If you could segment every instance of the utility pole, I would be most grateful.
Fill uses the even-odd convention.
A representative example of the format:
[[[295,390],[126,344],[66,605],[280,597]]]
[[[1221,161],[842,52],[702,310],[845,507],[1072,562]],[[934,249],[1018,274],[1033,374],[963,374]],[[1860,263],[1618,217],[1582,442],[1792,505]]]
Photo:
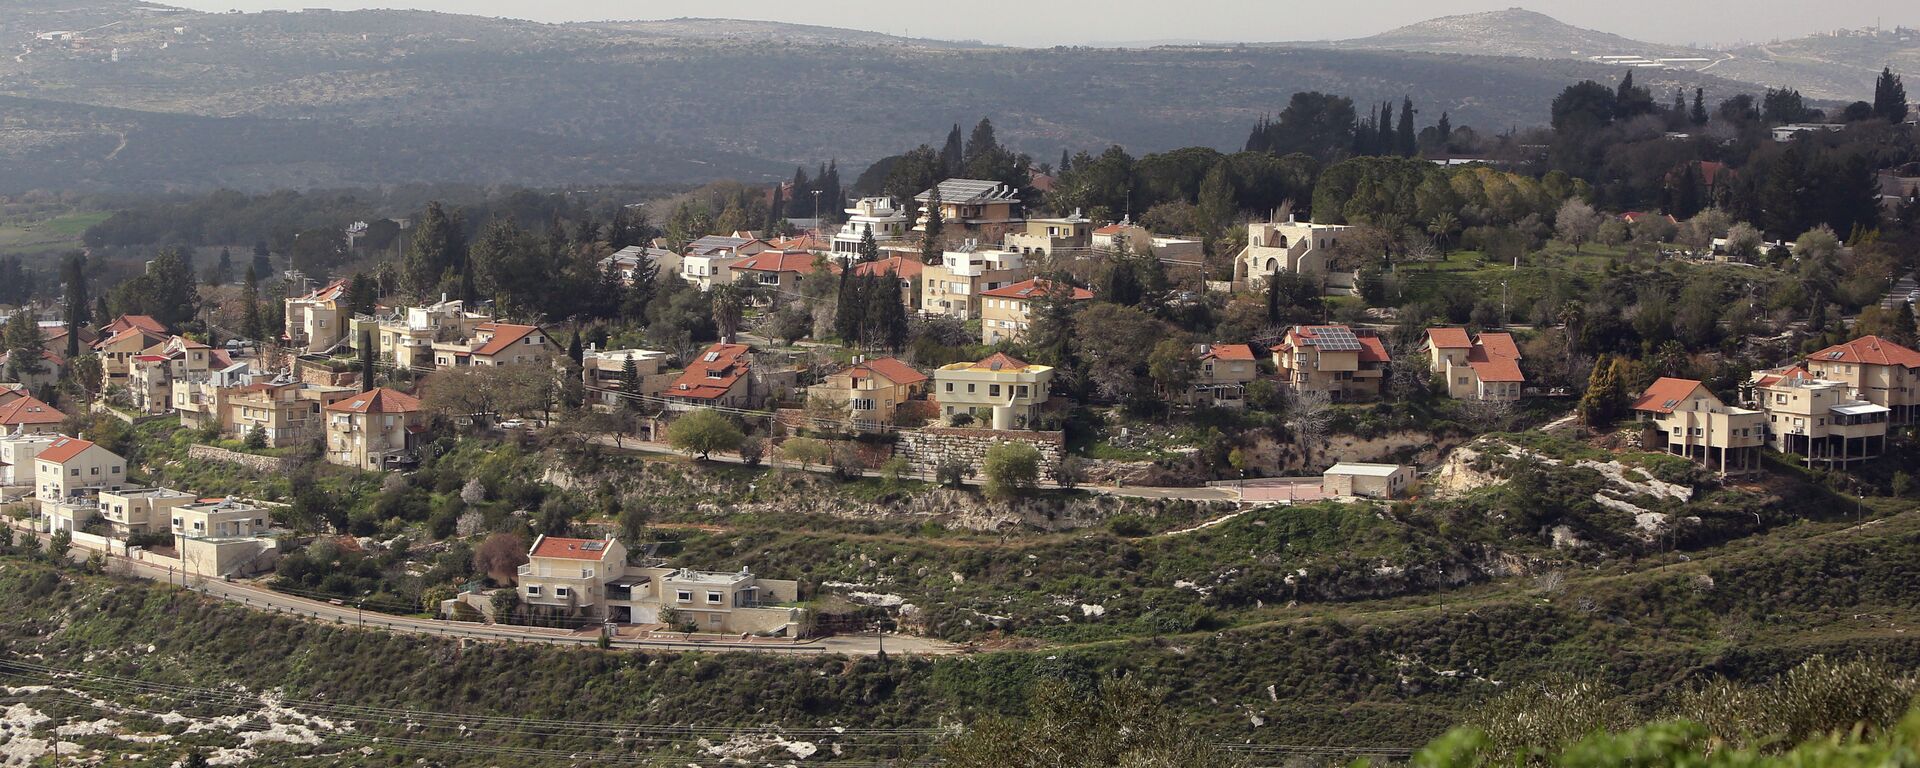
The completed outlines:
[[[821,190],[811,190],[813,201],[813,215],[814,223],[812,229],[813,236],[817,239],[820,231],[820,219],[819,215],[820,211],[819,207]]]

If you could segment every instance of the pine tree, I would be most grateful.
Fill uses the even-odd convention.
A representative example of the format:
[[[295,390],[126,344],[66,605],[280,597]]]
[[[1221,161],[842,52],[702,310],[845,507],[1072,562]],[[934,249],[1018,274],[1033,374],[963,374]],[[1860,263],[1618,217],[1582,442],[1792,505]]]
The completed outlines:
[[[832,159],[828,164],[820,180],[821,197],[820,195],[821,209],[816,215],[824,219],[834,219],[844,204],[843,194],[837,164],[837,159]]]
[[[11,381],[22,382],[27,378],[45,372],[45,338],[38,326],[38,322],[31,312],[21,311],[13,314],[6,324],[0,338],[9,357],[8,376]]]
[[[454,251],[458,236],[454,233],[455,221],[437,200],[429,204],[402,261],[402,285],[417,297],[427,297],[436,290],[443,273],[455,263]]]
[[[771,199],[763,228],[767,236],[771,237],[779,234],[779,223],[786,218],[786,209],[787,203],[783,195],[783,186],[775,183],[772,190]]]
[[[1381,115],[1378,127],[1379,131],[1377,145],[1378,154],[1385,155],[1395,154],[1397,141],[1395,130],[1394,114],[1391,102],[1383,102],[1381,111]]]
[[[1069,150],[1063,149],[1061,153],[1061,158],[1057,170],[1057,175],[1063,176],[1072,170],[1072,165]]]
[[[905,347],[909,336],[910,322],[899,292],[900,277],[890,267],[881,278],[877,293],[888,299],[882,306],[879,337],[876,342],[890,351],[897,352]]]
[[[965,146],[964,157],[964,166],[968,168],[975,167],[977,160],[999,150],[995,129],[989,118],[983,117],[970,134]]]
[[[1200,187],[1197,210],[1198,223],[1203,227],[1203,234],[1215,235],[1227,226],[1238,211],[1238,206],[1235,196],[1235,186],[1228,161],[1223,160],[1214,164],[1203,179]]]
[[[951,178],[961,175],[965,162],[965,152],[962,130],[959,124],[955,122],[940,153],[940,160],[945,177]]]
[[[1404,97],[1397,127],[1398,138],[1398,154],[1410,157],[1418,153],[1417,136],[1414,126],[1414,116],[1415,110],[1409,97]]]
[[[640,391],[640,378],[634,356],[629,352],[624,359],[620,375],[620,389],[624,396],[621,398],[623,407],[629,409],[638,409],[639,402],[636,396]]]
[[[1615,99],[1616,109],[1617,109],[1616,118],[1632,117],[1627,111],[1634,97],[1633,71],[1628,70],[1617,88]]]
[[[866,225],[863,230],[861,242],[858,247],[858,261],[864,263],[877,261],[880,257],[879,250],[870,225]]]
[[[87,260],[84,253],[71,253],[63,260],[62,269],[65,286],[65,318],[68,331],[66,342],[66,353],[69,360],[80,355],[80,331],[90,319],[89,313]]]
[[[1439,150],[1444,153],[1451,151],[1451,143],[1452,129],[1449,113],[1443,112],[1436,125],[1436,132],[1440,143]]]
[[[863,326],[863,319],[859,313],[864,307],[860,294],[861,284],[854,279],[854,269],[849,268],[840,270],[836,295],[835,332],[846,345],[857,346]]]
[[[1893,73],[1889,67],[1885,67],[1876,82],[1873,109],[1874,116],[1895,124],[1904,122],[1908,112],[1907,98],[1901,77]]]
[[[576,325],[570,342],[568,348],[568,355],[575,365],[579,365],[583,364],[584,356],[584,350],[582,338],[582,334],[580,328]]]
[[[1696,126],[1705,126],[1709,120],[1709,114],[1704,102],[1704,88],[1696,88],[1689,114],[1689,122]]]
[[[216,266],[213,283],[222,286],[228,284],[232,281],[233,268],[231,252],[229,248],[222,247]]]
[[[1676,88],[1674,94],[1673,103],[1670,109],[1671,115],[1678,117],[1686,114],[1687,108],[1687,104],[1683,88]]]

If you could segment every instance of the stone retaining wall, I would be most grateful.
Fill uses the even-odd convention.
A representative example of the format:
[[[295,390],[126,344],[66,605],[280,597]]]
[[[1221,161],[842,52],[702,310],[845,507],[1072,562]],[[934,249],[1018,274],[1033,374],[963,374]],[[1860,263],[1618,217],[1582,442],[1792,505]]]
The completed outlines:
[[[188,458],[232,464],[265,474],[274,474],[290,472],[299,466],[300,460],[294,458],[266,456],[233,451],[212,446],[196,444],[188,447]]]
[[[1024,442],[1032,445],[1041,453],[1040,478],[1041,482],[1052,482],[1054,467],[1065,452],[1064,432],[974,429],[942,427],[930,427],[917,430],[900,431],[893,455],[906,460],[913,474],[931,477],[941,462],[954,459],[964,461],[979,473],[986,453],[994,445],[1005,442]]]

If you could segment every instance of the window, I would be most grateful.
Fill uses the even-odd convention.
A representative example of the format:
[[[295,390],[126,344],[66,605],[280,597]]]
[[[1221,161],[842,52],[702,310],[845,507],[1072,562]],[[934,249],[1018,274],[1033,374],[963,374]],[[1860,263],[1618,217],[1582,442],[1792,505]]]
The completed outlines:
[[[971,394],[976,391],[976,385],[970,382],[967,386],[967,392]]]
[[[89,474],[96,476],[100,474],[100,468],[96,466],[97,467],[89,467]]]
[[[686,603],[690,603],[692,600],[692,594],[690,590],[676,590],[676,598],[677,602]]]
[[[722,592],[716,591],[708,591],[706,594],[706,600],[709,605],[718,605],[723,603],[724,596]]]
[[[869,398],[858,398],[851,400],[852,410],[865,411],[870,411],[874,410],[874,400]]]
[[[80,476],[80,469],[76,467],[70,470],[70,476]]]
[[[568,587],[560,586],[555,588],[554,593],[556,598],[562,598],[562,599],[570,597],[570,588]]]
[[[997,384],[991,384],[989,390],[989,395],[995,397],[1000,396],[1001,385]]]
[[[539,597],[541,594],[541,587],[537,585],[530,585],[526,587],[526,593],[528,597]]]
[[[954,384],[950,382],[945,384],[945,391],[950,393],[954,391]]]

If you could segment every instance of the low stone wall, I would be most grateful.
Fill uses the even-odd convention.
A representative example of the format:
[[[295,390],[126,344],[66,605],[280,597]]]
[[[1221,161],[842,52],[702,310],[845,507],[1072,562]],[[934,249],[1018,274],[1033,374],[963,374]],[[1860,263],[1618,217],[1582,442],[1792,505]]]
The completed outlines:
[[[301,464],[300,460],[296,458],[264,456],[233,451],[212,446],[195,444],[189,447],[187,454],[189,458],[237,465],[261,473],[270,474],[290,472]]]
[[[895,444],[894,455],[907,461],[911,471],[916,474],[931,477],[941,462],[957,459],[980,471],[987,450],[997,444],[1007,442],[1023,442],[1033,445],[1041,454],[1040,478],[1041,482],[1053,482],[1053,469],[1065,451],[1064,432],[973,429],[945,427],[928,427],[923,429],[901,431]]]

